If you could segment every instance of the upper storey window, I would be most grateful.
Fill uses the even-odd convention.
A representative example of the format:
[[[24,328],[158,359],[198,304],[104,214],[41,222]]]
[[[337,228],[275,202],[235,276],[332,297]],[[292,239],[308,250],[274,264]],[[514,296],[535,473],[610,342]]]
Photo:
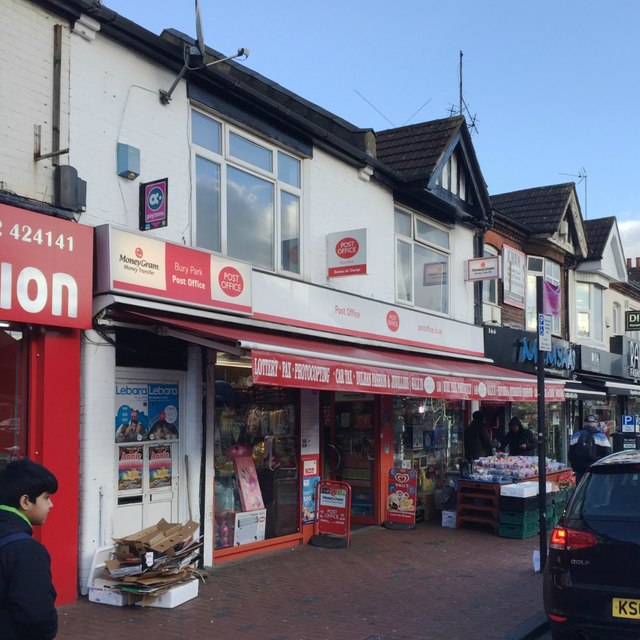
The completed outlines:
[[[545,258],[534,256],[527,256],[526,308],[526,328],[530,331],[537,331],[537,299],[536,288],[537,276],[542,276],[548,287],[547,296],[550,309],[548,311],[552,318],[552,334],[561,335],[561,308],[562,298],[560,264]]]
[[[194,238],[197,246],[250,262],[254,267],[276,272],[301,274],[301,230],[302,164],[300,159],[268,143],[194,109],[191,113],[192,142],[195,167],[195,211]]]
[[[417,307],[445,314],[449,314],[450,239],[448,230],[425,218],[397,209],[394,216],[395,226],[396,250],[395,262],[396,268],[396,299],[401,302],[412,303]]]
[[[468,188],[467,168],[459,148],[456,148],[451,154],[436,181],[437,185],[445,189],[462,200],[472,204],[472,199],[471,192]]]

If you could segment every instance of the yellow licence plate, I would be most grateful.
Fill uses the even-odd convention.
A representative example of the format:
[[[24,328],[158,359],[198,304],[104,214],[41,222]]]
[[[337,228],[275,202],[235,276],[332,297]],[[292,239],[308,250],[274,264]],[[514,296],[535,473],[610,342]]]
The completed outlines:
[[[612,617],[632,619],[636,619],[640,620],[640,599],[616,598],[612,598]]]

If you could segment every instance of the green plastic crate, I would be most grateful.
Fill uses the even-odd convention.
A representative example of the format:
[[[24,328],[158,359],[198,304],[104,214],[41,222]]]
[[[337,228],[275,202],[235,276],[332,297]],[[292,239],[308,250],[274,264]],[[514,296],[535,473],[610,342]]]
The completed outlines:
[[[509,511],[499,510],[499,524],[511,524],[521,526],[528,525],[533,523],[538,524],[539,514],[537,510],[533,510],[520,512],[514,511]]]
[[[538,534],[538,522],[521,525],[500,523],[498,529],[498,535],[502,537],[524,539]]]

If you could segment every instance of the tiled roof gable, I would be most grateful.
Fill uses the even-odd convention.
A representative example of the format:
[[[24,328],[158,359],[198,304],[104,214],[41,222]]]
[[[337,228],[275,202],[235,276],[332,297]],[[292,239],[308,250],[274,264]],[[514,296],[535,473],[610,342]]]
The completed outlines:
[[[496,212],[509,218],[529,229],[532,233],[550,235],[555,233],[564,214],[574,189],[574,183],[565,183],[556,185],[532,188],[490,196],[492,207]]]
[[[376,132],[376,153],[377,159],[402,175],[407,180],[429,179],[449,146],[453,138],[459,131],[465,119],[460,116],[448,118]]]
[[[587,260],[598,260],[603,257],[606,244],[612,229],[616,222],[616,218],[612,216],[598,219],[586,220],[583,223],[587,239],[588,247],[588,251]]]

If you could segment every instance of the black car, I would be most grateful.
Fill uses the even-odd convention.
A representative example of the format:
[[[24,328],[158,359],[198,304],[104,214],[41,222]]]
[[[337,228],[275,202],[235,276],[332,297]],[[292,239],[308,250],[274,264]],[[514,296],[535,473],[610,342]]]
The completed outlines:
[[[640,639],[640,450],[626,450],[605,457],[592,465],[575,491],[551,536],[548,557],[544,570],[543,586],[544,606],[554,640]]]

